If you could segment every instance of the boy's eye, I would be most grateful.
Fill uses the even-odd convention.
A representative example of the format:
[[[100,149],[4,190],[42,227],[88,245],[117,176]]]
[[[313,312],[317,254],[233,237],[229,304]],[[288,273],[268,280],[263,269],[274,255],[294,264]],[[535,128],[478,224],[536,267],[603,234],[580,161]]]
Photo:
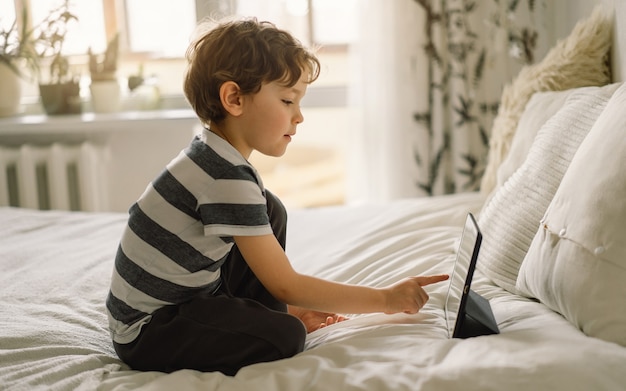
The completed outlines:
[[[288,105],[294,104],[293,103],[293,101],[289,100],[287,100],[283,99],[282,102]]]

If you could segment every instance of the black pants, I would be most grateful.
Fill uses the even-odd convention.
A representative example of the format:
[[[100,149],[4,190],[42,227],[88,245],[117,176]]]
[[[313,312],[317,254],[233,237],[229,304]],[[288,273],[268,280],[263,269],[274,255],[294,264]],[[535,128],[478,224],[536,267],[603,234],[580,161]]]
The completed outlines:
[[[255,363],[272,361],[290,357],[302,351],[306,335],[306,329],[300,320],[286,313],[286,305],[276,300],[263,286],[248,266],[235,245],[222,268],[222,285],[218,294],[214,296],[198,297],[183,304],[165,306],[153,313],[151,321],[144,326],[138,338],[128,344],[114,344],[118,356],[132,368],[138,370],[171,372],[181,369],[193,369],[206,372],[219,371],[232,376],[241,368]],[[283,204],[270,193],[266,191],[268,212],[273,231],[281,245],[285,248],[287,215]]]

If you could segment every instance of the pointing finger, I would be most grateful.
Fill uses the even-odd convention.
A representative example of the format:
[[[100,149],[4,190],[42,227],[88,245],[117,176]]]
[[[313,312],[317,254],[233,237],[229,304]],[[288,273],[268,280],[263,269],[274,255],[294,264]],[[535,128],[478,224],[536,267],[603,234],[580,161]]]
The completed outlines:
[[[449,279],[449,275],[445,274],[441,275],[425,276],[416,277],[416,279],[420,286],[424,286],[428,285],[447,280]]]

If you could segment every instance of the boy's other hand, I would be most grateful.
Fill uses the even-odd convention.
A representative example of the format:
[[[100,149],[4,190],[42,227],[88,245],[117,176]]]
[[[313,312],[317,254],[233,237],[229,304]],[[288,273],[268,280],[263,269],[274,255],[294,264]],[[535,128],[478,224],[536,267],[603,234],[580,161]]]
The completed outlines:
[[[312,310],[294,306],[288,306],[288,312],[302,321],[308,333],[310,333],[319,329],[349,319],[344,316],[336,314]]]

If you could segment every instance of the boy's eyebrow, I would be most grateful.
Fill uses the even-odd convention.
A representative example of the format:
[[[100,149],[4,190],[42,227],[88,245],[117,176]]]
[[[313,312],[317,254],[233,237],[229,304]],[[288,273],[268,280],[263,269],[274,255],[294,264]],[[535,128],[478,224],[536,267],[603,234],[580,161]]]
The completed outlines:
[[[300,89],[295,86],[290,86],[292,87],[286,86],[282,86],[283,89],[288,92],[292,92],[298,95],[303,95],[304,93],[304,91]]]
[[[296,84],[291,86],[287,85],[281,83],[277,85],[278,88],[281,93],[286,94],[294,94],[296,98],[301,99],[305,96],[306,92],[306,86],[303,88],[298,88],[300,87]]]
[[[305,93],[302,90],[295,87],[290,87],[289,90],[297,94],[298,95],[302,95]]]

